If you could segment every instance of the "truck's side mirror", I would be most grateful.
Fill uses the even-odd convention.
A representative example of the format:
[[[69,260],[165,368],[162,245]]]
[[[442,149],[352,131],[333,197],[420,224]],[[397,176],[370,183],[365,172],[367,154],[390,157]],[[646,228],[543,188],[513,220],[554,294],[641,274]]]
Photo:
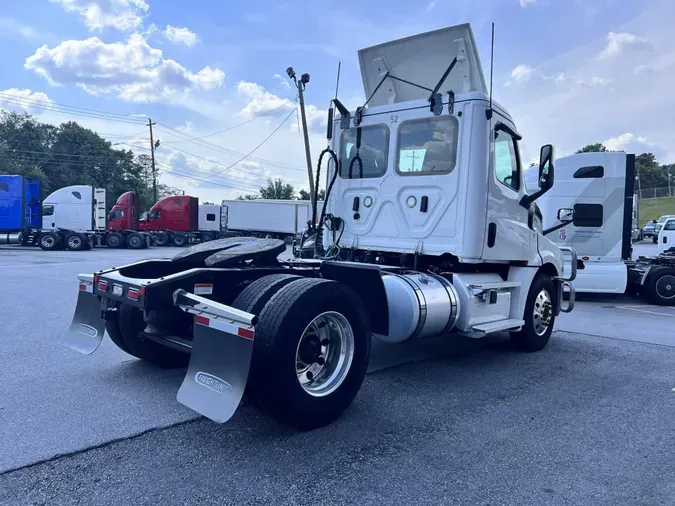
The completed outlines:
[[[574,209],[567,208],[563,208],[558,210],[557,215],[557,219],[562,222],[572,222],[574,219]]]
[[[520,201],[520,205],[529,210],[531,203],[540,197],[549,190],[550,190],[554,183],[554,166],[555,150],[553,146],[549,144],[542,146],[540,151],[539,172],[538,184],[539,190],[532,194],[525,194]]]
[[[541,147],[540,153],[539,170],[539,179],[538,184],[540,188],[548,190],[553,186],[554,180],[554,173],[553,162],[555,154],[554,147],[549,144]]]

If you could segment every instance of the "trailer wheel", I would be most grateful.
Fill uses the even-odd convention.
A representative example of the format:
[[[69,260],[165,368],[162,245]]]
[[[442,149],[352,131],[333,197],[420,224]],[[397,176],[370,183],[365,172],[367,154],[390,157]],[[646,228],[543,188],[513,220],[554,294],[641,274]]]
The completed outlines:
[[[131,233],[127,238],[127,243],[130,249],[135,249],[133,250],[141,249],[145,246],[145,242],[144,237],[136,233]]]
[[[86,238],[81,235],[72,233],[74,234],[69,234],[66,238],[66,245],[69,250],[76,251],[80,251],[85,250],[87,245],[88,245],[88,241],[86,241]]]
[[[189,361],[189,355],[176,351],[144,338],[140,334],[146,327],[143,317],[143,312],[137,308],[123,303],[118,310],[118,322],[121,338],[129,354],[163,369],[168,369],[186,366]]]
[[[161,232],[153,235],[154,241],[156,246],[162,247],[167,245],[169,241],[168,235],[165,233]]]
[[[527,297],[523,319],[525,323],[521,330],[510,334],[511,339],[518,349],[531,352],[539,351],[546,347],[552,333],[555,321],[554,300],[555,288],[552,279],[545,275],[536,275]]]
[[[61,245],[60,237],[56,234],[51,232],[46,232],[40,236],[38,244],[41,249],[49,251],[59,249]]]
[[[200,236],[202,242],[208,242],[213,240],[214,238],[212,234],[210,233],[202,233]]]
[[[263,409],[282,422],[302,430],[309,430],[327,425],[337,419],[349,406],[357,394],[365,377],[370,355],[371,336],[368,318],[359,295],[346,285],[338,282],[314,278],[304,278],[290,282],[278,290],[263,307],[260,313],[260,322],[256,329],[250,379],[256,402]]]
[[[107,235],[106,239],[106,243],[107,247],[112,248],[119,248],[123,247],[124,243],[124,237],[120,234],[116,232],[112,232]]]
[[[663,266],[659,266],[654,268],[650,271],[644,284],[646,297],[649,302],[656,305],[667,306],[675,306],[675,269]]]
[[[173,240],[174,245],[178,247],[182,247],[186,245],[188,241],[187,236],[179,233],[174,235]]]

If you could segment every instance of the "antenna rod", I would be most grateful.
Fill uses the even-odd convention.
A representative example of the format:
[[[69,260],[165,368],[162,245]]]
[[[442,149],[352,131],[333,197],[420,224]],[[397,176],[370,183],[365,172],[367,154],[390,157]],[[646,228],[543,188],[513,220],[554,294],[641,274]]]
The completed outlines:
[[[486,115],[488,120],[492,118],[492,111],[493,113],[492,104],[492,100],[493,76],[494,52],[494,41],[495,25],[492,21],[492,31],[491,54],[491,58],[490,79],[489,102],[489,108],[487,112],[486,110]]]
[[[341,62],[338,62],[338,66],[336,84],[335,99],[339,98],[338,97],[338,95],[340,76],[341,66]]]

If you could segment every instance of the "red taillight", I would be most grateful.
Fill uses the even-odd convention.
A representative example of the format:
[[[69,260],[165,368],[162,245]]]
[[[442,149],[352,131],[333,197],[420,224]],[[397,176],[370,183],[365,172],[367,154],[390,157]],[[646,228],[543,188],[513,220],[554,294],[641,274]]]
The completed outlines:
[[[108,282],[103,280],[99,280],[97,284],[98,291],[105,292],[108,290]]]
[[[128,289],[127,294],[128,298],[135,301],[138,301],[140,297],[140,293],[138,290],[134,289]]]

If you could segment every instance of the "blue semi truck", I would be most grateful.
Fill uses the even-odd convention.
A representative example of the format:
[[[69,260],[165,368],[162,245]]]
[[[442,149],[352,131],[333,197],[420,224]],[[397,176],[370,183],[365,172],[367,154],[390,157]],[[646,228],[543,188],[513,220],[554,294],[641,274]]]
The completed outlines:
[[[0,175],[0,244],[15,244],[30,245],[34,235],[32,231],[39,230],[42,226],[41,184],[39,180],[32,179],[17,175]]]

